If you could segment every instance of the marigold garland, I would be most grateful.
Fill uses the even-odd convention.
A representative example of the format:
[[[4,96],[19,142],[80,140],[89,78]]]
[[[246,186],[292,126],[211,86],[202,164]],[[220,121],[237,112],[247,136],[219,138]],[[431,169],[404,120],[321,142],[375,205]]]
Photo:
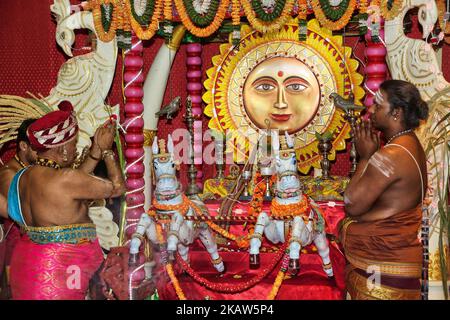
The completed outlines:
[[[294,0],[287,0],[282,12],[280,16],[276,19],[272,21],[268,22],[261,21],[257,18],[255,13],[249,0],[242,0],[241,3],[243,7],[245,13],[249,22],[253,28],[262,33],[270,32],[278,30],[282,28],[288,21],[291,17],[291,11],[294,4]]]
[[[341,18],[348,9],[350,0],[341,0],[339,4],[335,6],[333,6],[330,2],[330,0],[319,0],[319,2],[321,6],[321,8],[325,14],[326,17],[331,19],[331,20],[335,21]]]
[[[271,22],[273,21],[280,16],[286,3],[286,0],[274,0],[275,4],[273,12],[269,13],[265,12],[265,11],[262,6],[262,1],[260,0],[251,0],[251,4],[252,8],[258,17],[260,19],[265,22]]]
[[[185,295],[183,291],[173,270],[173,267],[171,263],[168,263],[166,266],[166,271],[169,276],[169,277],[179,299],[180,300],[187,300]]]
[[[306,20],[307,16],[307,0],[299,0],[299,5],[298,3],[299,8],[298,17],[299,20]]]
[[[235,27],[236,26],[240,25],[240,1],[238,0],[232,0],[232,9],[231,13],[232,19],[232,23]]]
[[[147,40],[152,38],[157,31],[159,27],[159,22],[162,15],[163,5],[163,0],[155,0],[154,6],[154,11],[152,16],[150,24],[145,31],[140,23],[136,20],[132,14],[132,11],[130,1],[126,1],[126,9],[129,16],[131,22],[131,26],[134,32],[135,32],[139,39],[143,40]]]
[[[183,9],[188,13],[190,20],[194,22],[195,25],[201,27],[205,27],[211,24],[215,17],[219,6],[220,1],[211,1],[206,13],[204,14],[199,14],[195,9],[192,0],[182,0],[179,4],[183,5]]]
[[[133,17],[141,26],[146,26],[150,20],[150,19],[153,15],[155,7],[155,0],[146,0],[145,8],[143,14],[139,16],[136,12],[134,4],[136,0],[125,0],[129,3]]]
[[[109,29],[111,25],[114,8],[112,4],[104,4],[100,6],[101,10],[102,24],[103,29],[107,32]],[[107,11],[106,6],[110,7],[109,8],[109,14]],[[119,25],[121,24],[119,23],[118,23]]]
[[[391,20],[397,17],[400,12],[401,8],[402,10],[404,0],[393,0],[392,3],[390,10],[388,7],[388,1],[386,0],[382,2],[381,0],[380,9],[381,14],[384,18],[386,20]],[[379,3],[380,1],[376,1]]]
[[[199,275],[196,271],[191,268],[187,262],[182,259],[178,252],[176,254],[176,259],[177,261],[183,269],[185,271],[197,282],[209,289],[217,292],[228,293],[236,293],[241,292],[250,288],[259,283],[263,279],[269,275],[280,261],[284,254],[287,247],[290,244],[286,241],[276,254],[275,258],[271,262],[268,267],[262,270],[262,272],[248,281],[246,282],[233,285],[234,284],[227,284],[222,282],[218,283],[212,282]]]
[[[303,216],[307,213],[309,213],[310,205],[307,196],[303,195],[302,201],[297,203],[287,204],[282,204],[277,201],[276,198],[273,199],[271,205],[271,216],[276,217],[282,217],[288,215],[299,216]]]
[[[172,0],[164,0],[164,9],[163,16],[164,14],[164,19],[169,21],[172,20],[173,16],[172,9],[173,11],[172,4]]]
[[[102,20],[102,10],[101,8],[104,1],[100,0],[90,0],[87,5],[86,9],[91,9],[92,11],[95,29],[98,37],[101,41],[105,42],[109,42],[113,40],[116,35],[116,31],[118,26],[118,18],[120,14],[121,8],[121,3],[117,0],[110,0],[109,3],[113,6],[111,22],[108,31],[106,31],[103,25]]]
[[[156,209],[164,211],[178,211],[183,216],[185,216],[190,208],[194,210],[197,216],[202,216],[203,214],[202,210],[194,203],[187,198],[186,195],[182,194],[183,201],[181,204],[173,205],[169,205],[158,203],[156,199],[153,200],[153,205]],[[247,248],[249,245],[248,239],[248,235],[244,236],[237,236],[229,232],[211,221],[204,221],[211,229],[220,234],[224,237],[233,241],[235,241],[238,246],[242,248]],[[156,217],[155,211],[151,210],[148,214],[154,217]]]
[[[363,13],[361,14],[367,13],[368,4],[368,0],[360,0],[359,3],[359,13]]]
[[[311,0],[312,8],[317,19],[322,26],[334,31],[342,29],[349,22],[354,11],[356,6],[356,0],[350,0],[348,8],[339,20],[335,21],[328,19],[325,14],[320,5],[319,0]]]
[[[285,274],[288,268],[289,260],[289,254],[290,250],[288,248],[285,250],[284,257],[283,255],[281,266],[273,285],[271,290],[267,298],[269,300],[274,300],[277,295],[280,288],[285,277]],[[289,242],[289,236],[286,240],[286,242]]]
[[[198,37],[203,37],[201,38],[207,37],[211,35],[218,30],[222,23],[225,17],[229,4],[230,0],[222,0],[213,21],[212,20],[211,24],[204,28],[198,27],[192,22],[184,6],[183,0],[175,0],[175,5],[178,12],[181,20],[186,29],[194,35]]]

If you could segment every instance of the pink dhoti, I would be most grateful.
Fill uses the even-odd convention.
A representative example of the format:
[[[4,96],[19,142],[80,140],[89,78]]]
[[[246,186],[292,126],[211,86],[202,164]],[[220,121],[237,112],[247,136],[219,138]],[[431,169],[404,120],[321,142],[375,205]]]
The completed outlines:
[[[37,241],[33,238],[37,234],[29,233],[23,235],[16,245],[12,258],[10,281],[13,300],[84,300],[88,290],[90,280],[94,274],[100,267],[103,260],[103,254],[97,239],[93,238],[76,243],[45,241]]]

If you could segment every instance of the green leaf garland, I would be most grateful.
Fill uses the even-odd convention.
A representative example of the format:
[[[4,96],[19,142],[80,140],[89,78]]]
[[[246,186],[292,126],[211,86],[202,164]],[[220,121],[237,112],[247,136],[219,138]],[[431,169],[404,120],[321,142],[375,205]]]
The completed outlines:
[[[111,26],[113,13],[114,7],[112,4],[103,4],[100,6],[101,10],[101,18],[103,29],[106,31],[104,32],[108,32]],[[105,7],[107,6],[110,8],[108,17]]]
[[[270,22],[280,17],[284,8],[286,4],[286,0],[276,0],[275,3],[275,7],[273,11],[274,12],[268,13],[263,9],[262,5],[261,0],[252,0],[251,2],[252,8],[255,12],[257,14],[258,18],[265,22]]]
[[[134,4],[135,0],[126,0],[130,2],[131,12],[134,18],[142,27],[147,27],[150,23],[152,15],[153,16],[155,5],[155,1],[153,0],[147,0],[144,12],[142,15],[138,15],[135,10]]]
[[[339,20],[344,14],[347,10],[349,6],[350,0],[342,0],[340,4],[336,6],[332,6],[329,0],[319,0],[321,7],[327,18],[332,20],[335,21]]]
[[[183,3],[189,16],[189,17],[194,24],[199,27],[205,27],[210,25],[214,19],[217,13],[219,5],[220,5],[220,1],[216,0],[211,0],[210,6],[207,10],[206,14],[202,15],[198,13],[197,12],[194,7],[193,2],[192,0],[183,0]]]

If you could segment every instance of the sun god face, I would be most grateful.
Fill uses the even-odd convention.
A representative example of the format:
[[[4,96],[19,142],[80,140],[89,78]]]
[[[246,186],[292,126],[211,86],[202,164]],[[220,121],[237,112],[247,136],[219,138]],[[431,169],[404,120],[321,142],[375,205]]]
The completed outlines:
[[[320,86],[318,81],[314,74],[307,65],[295,58],[287,57],[276,57],[265,60],[254,68],[249,74],[244,86],[243,91],[244,106],[248,116],[257,127],[263,129],[267,128],[266,120],[270,121],[270,128],[293,133],[297,132],[303,128],[312,120],[318,109],[320,101]]]

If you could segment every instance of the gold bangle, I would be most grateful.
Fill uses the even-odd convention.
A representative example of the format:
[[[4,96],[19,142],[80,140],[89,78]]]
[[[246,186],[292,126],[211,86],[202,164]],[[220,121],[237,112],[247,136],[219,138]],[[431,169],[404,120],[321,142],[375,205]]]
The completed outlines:
[[[173,230],[169,231],[167,234],[167,238],[169,238],[169,236],[174,235],[178,240],[179,238],[179,233],[177,231]]]
[[[250,237],[250,239],[251,239],[255,238],[260,240],[262,243],[263,239],[263,236],[261,234],[257,233],[253,233]]]
[[[322,265],[323,269],[327,270],[332,269],[332,263],[331,262],[327,264],[324,264]]]
[[[221,257],[219,255],[219,258],[211,260],[211,261],[213,265],[217,265],[221,263],[223,262],[221,261],[223,261]]]
[[[297,242],[300,246],[301,244],[301,242],[299,238],[294,236],[289,239],[289,244],[293,243],[291,242]]]
[[[136,232],[134,233],[133,233],[131,238],[134,239],[132,238],[137,238],[143,242],[145,240],[144,236]]]
[[[113,151],[111,150],[106,150],[104,151],[103,151],[102,155],[102,159],[104,159],[109,156],[110,156],[114,158],[115,155]]]

